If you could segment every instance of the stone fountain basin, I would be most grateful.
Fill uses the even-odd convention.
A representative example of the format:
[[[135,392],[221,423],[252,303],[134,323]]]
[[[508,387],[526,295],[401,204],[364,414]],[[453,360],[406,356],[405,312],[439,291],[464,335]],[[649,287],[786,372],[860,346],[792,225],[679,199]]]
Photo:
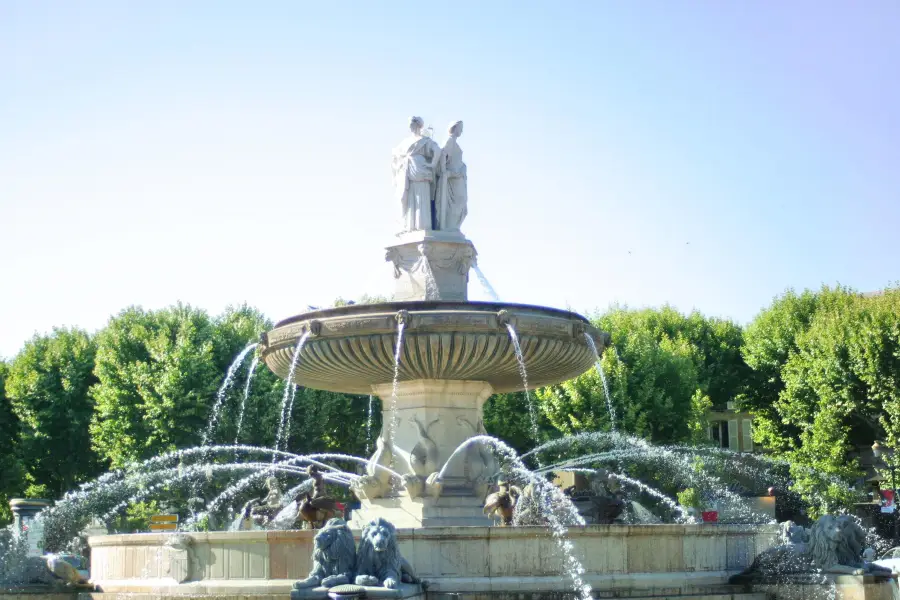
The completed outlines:
[[[506,323],[512,324],[518,335],[525,361],[530,389],[558,383],[583,374],[595,361],[595,355],[585,338],[585,333],[591,336],[601,354],[609,339],[579,314],[556,309],[517,304],[470,302],[398,302],[366,305],[354,305],[309,312],[281,321],[261,338],[261,356],[271,370],[283,379],[287,379],[294,350],[301,335],[310,331],[292,381],[305,387],[352,394],[372,394],[373,386],[392,382],[398,323],[405,322],[398,381],[430,379],[488,382],[497,393],[522,390],[524,386]]]

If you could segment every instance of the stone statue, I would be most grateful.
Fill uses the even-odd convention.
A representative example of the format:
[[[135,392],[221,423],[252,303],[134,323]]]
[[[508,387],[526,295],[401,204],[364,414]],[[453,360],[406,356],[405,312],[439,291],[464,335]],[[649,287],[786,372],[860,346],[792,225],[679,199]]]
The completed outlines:
[[[317,465],[313,464],[307,467],[307,474],[314,481],[312,494],[307,493],[301,498],[297,498],[299,518],[309,524],[314,529],[321,526],[327,521],[343,510],[343,505],[326,494],[324,477]]]
[[[373,499],[385,496],[392,488],[391,475],[389,471],[382,467],[390,467],[393,457],[393,448],[391,442],[384,437],[384,430],[376,442],[376,450],[366,466],[366,474],[354,480],[351,484],[350,489],[359,499]]]
[[[402,232],[418,230],[432,230],[434,227],[432,211],[432,202],[434,198],[435,169],[439,162],[442,150],[431,138],[421,135],[424,123],[421,117],[411,117],[410,122],[411,135],[394,148],[392,158],[392,166],[395,189],[400,203],[402,218]]]
[[[314,539],[313,556],[313,567],[308,577],[293,584],[294,589],[301,589],[322,586],[327,588],[338,585],[350,583],[354,575],[356,563],[356,548],[352,533],[345,521],[339,518],[331,518],[316,535]]]
[[[403,559],[399,551],[396,536],[396,529],[392,524],[381,517],[368,523],[362,531],[360,542],[357,552],[357,575],[355,581],[356,585],[382,587],[392,589],[396,589],[401,582],[408,583],[414,583],[418,581],[408,562]]]
[[[731,579],[731,583],[756,583],[782,580],[786,574],[814,575],[819,574],[890,575],[890,569],[866,562],[863,557],[865,538],[865,532],[851,516],[823,515],[808,531],[786,523],[782,525],[781,539],[787,543],[770,548],[757,556],[749,568]]]
[[[496,513],[500,518],[501,526],[507,526],[512,524],[516,506],[520,497],[522,496],[522,492],[518,487],[510,485],[503,479],[498,482],[498,491],[491,494],[486,498],[483,511],[486,516],[493,517]]]
[[[249,502],[244,509],[245,511],[249,510],[249,515],[256,524],[262,526],[266,524],[278,513],[282,506],[283,494],[276,477],[270,477],[266,479],[265,485],[268,491],[264,498]]]
[[[426,425],[421,422],[416,416],[412,416],[409,420],[417,429],[419,440],[411,451],[409,460],[411,469],[417,476],[426,477],[438,470],[439,451],[436,444],[429,435],[428,430],[440,419],[435,419]]]
[[[467,214],[467,177],[466,166],[462,159],[462,150],[458,144],[458,139],[463,133],[463,121],[457,121],[449,126],[449,137],[441,152],[441,158],[437,166],[437,183],[435,196],[436,228],[443,231],[460,231],[461,225]]]

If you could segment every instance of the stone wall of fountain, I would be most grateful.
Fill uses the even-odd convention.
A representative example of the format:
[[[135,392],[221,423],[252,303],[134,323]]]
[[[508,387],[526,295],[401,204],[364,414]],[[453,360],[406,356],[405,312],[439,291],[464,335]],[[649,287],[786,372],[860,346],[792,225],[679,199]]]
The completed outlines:
[[[190,556],[168,546],[170,536],[160,534],[118,535],[91,538],[93,579],[105,592],[132,593],[238,595],[288,594],[293,582],[306,576],[311,565],[313,531],[191,533]],[[690,594],[714,586],[724,586],[728,577],[748,567],[758,553],[773,545],[778,531],[774,526],[751,528],[744,526],[658,525],[650,526],[592,526],[569,531],[575,554],[583,561],[587,580],[596,591],[613,591],[639,596]],[[432,527],[398,530],[399,547],[420,577],[428,582],[428,593],[536,592],[561,593],[570,589],[571,583],[564,574],[564,560],[547,531],[536,527]],[[188,579],[178,582],[188,568]]]

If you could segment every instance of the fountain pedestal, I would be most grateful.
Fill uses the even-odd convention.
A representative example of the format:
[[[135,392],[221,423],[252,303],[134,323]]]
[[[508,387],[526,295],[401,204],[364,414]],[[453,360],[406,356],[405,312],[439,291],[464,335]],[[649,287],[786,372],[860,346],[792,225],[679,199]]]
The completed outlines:
[[[411,301],[434,300],[459,302],[467,300],[468,274],[477,257],[474,245],[459,232],[421,230],[400,234],[396,243],[386,247],[386,260],[392,262],[394,267],[395,286],[394,301]]]
[[[392,464],[385,464],[404,476],[404,486],[388,493],[386,498],[364,498],[360,509],[354,512],[353,525],[360,527],[373,518],[384,517],[399,527],[413,528],[454,525],[488,525],[492,522],[482,515],[482,504],[492,477],[498,470],[496,460],[491,451],[476,444],[467,447],[450,460],[455,450],[469,438],[485,433],[482,418],[483,404],[494,391],[489,383],[480,381],[420,379],[397,383],[396,396],[392,384],[372,385],[372,392],[382,398],[383,440],[391,440]],[[391,458],[381,458],[383,464]]]

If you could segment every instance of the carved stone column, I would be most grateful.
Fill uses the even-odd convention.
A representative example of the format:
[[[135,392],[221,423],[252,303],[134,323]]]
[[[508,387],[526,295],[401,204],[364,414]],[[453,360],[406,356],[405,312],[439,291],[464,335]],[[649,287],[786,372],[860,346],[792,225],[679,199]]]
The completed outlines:
[[[467,301],[468,272],[476,260],[477,253],[473,244],[459,232],[431,231],[412,231],[398,237],[398,242],[386,247],[386,260],[393,263],[395,282],[394,301],[419,301],[428,300],[451,301]]]
[[[394,418],[393,469],[405,477],[403,483],[385,497],[362,499],[362,506],[354,516],[355,526],[360,526],[370,519],[384,517],[401,527],[414,527],[452,525],[485,525],[491,522],[481,514],[481,505],[487,492],[489,482],[496,473],[497,465],[490,450],[474,444],[458,454],[449,465],[443,478],[436,476],[460,444],[483,431],[482,416],[483,404],[494,391],[488,382],[426,379],[400,382],[395,401],[392,396],[392,384],[373,385],[373,392],[381,397],[383,409],[383,437],[388,440]]]

